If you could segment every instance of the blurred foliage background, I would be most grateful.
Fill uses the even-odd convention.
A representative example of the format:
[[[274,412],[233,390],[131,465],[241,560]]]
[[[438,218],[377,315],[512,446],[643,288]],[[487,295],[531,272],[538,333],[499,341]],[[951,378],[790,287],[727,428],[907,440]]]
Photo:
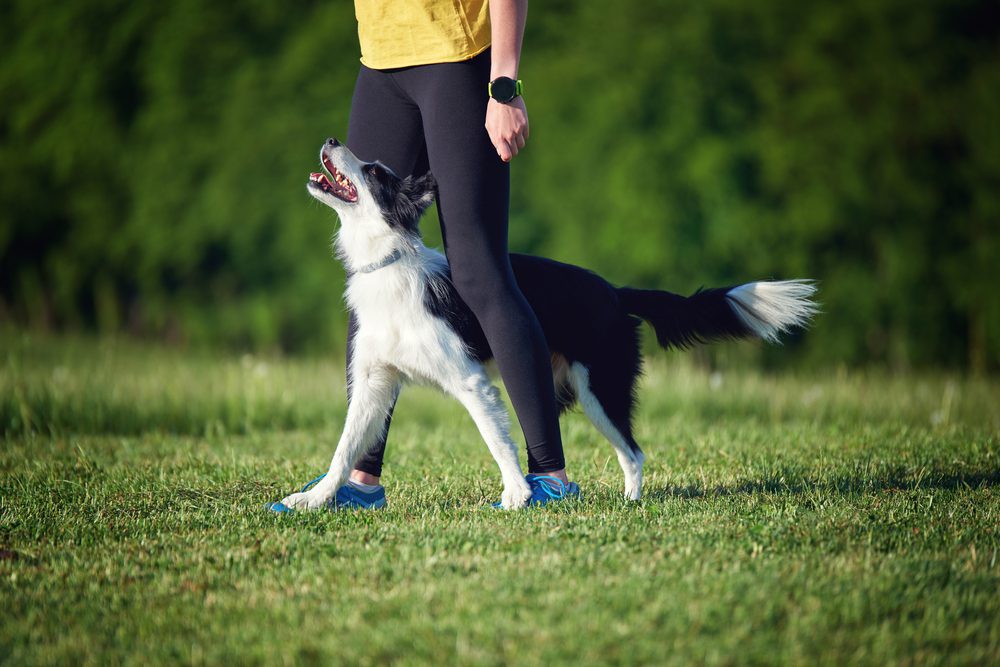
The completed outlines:
[[[930,366],[993,372],[1000,367],[1000,292],[997,288],[1000,204],[1000,4],[981,0],[808,0],[804,2],[637,0],[603,3],[548,0],[530,5],[522,68],[532,129],[528,148],[514,163],[510,248],[584,265],[615,281],[687,293],[699,287],[763,278],[814,277],[820,281],[824,313],[812,330],[777,353],[753,347],[751,359],[765,364],[878,365],[895,370]],[[264,1],[139,3],[122,0],[5,0],[0,12],[0,319],[19,329],[124,334],[189,346],[301,352],[343,350],[342,271],[328,249],[336,218],[306,195],[305,184],[323,138],[345,135],[359,52],[352,3],[341,1],[282,3]],[[440,243],[433,214],[422,224],[429,243]]]

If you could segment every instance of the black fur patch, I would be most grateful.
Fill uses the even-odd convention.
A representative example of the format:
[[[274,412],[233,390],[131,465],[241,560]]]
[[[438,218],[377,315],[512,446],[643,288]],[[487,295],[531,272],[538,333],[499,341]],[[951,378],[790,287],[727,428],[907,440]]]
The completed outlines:
[[[424,307],[434,316],[447,322],[452,329],[457,332],[466,345],[473,358],[479,361],[485,361],[492,358],[492,353],[478,320],[464,301],[460,298],[448,272],[443,275],[437,275],[431,278],[424,295]]]
[[[620,299],[625,310],[644,319],[652,325],[660,345],[665,348],[685,349],[697,344],[721,340],[751,337],[752,333],[737,315],[726,296],[732,287],[704,289],[686,297],[664,291],[639,289],[625,287],[618,290]]]
[[[380,209],[386,222],[390,227],[413,234],[418,233],[419,219],[423,212],[433,201],[436,188],[436,184],[430,172],[420,177],[411,177],[401,178],[380,162],[376,161],[362,166],[361,170],[369,190]]]

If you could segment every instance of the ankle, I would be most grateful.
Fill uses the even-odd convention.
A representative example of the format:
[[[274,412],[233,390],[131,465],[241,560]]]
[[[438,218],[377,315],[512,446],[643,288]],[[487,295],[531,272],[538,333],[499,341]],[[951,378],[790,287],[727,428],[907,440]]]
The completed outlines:
[[[373,486],[377,486],[380,485],[380,477],[360,470],[354,469],[350,475],[350,480]]]
[[[542,475],[546,475],[558,478],[565,484],[569,484],[569,480],[565,469],[555,470],[557,471],[535,472],[530,474]]]

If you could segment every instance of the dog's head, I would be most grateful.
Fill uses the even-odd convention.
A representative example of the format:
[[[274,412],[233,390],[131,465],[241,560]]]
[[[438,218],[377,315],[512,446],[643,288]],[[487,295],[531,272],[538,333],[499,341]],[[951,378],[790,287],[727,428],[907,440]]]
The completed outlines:
[[[344,145],[335,139],[330,139],[321,147],[320,160],[325,171],[311,174],[307,189],[312,196],[336,211],[345,228],[352,227],[371,226],[370,233],[375,236],[388,231],[417,234],[419,218],[423,212],[434,200],[436,184],[431,172],[419,177],[400,177],[380,162],[362,162]]]

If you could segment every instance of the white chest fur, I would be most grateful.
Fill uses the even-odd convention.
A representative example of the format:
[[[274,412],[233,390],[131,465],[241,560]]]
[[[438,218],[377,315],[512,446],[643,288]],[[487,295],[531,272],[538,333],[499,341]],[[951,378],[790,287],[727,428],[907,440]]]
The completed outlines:
[[[441,384],[442,366],[466,365],[469,360],[465,345],[454,330],[443,320],[430,313],[425,304],[426,292],[431,289],[430,278],[447,267],[441,254],[420,247],[415,254],[408,253],[395,263],[368,273],[357,273],[350,278],[345,298],[357,317],[358,329],[355,350],[355,362],[384,363],[395,367],[412,381],[424,383]]]

